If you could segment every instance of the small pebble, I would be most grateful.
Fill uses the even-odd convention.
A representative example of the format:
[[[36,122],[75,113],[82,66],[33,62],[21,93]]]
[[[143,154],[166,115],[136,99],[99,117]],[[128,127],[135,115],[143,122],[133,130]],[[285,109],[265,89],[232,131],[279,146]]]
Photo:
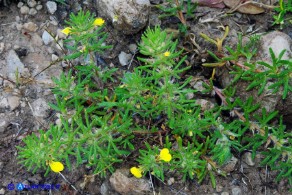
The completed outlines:
[[[222,192],[221,195],[229,195],[229,192]]]
[[[242,191],[239,187],[236,187],[232,188],[232,195],[242,195]]]
[[[167,183],[169,186],[173,184],[175,181],[176,180],[172,177],[168,179]]]
[[[38,3],[34,0],[27,0],[27,5],[32,8],[36,6],[37,4]]]
[[[221,192],[223,190],[223,186],[219,185],[216,185],[216,192]]]
[[[38,28],[38,27],[35,23],[31,22],[30,22],[23,24],[23,29],[27,30],[31,32],[36,32]]]
[[[27,15],[29,12],[29,7],[27,6],[22,6],[20,9],[20,13],[24,15]]]
[[[16,23],[16,29],[19,31],[23,28],[23,24],[20,23]]]
[[[59,59],[60,58],[56,55],[54,54],[53,53],[51,57],[53,62],[54,61],[55,61]]]
[[[129,47],[130,52],[133,54],[137,52],[137,45],[135,44],[130,44]]]
[[[5,47],[4,42],[1,42],[0,45],[0,54],[3,52]]]
[[[36,7],[36,11],[37,9],[38,11],[42,9],[44,7],[41,5],[37,5]]]
[[[57,5],[56,2],[52,1],[48,1],[46,4],[47,9],[50,14],[54,14],[55,13],[57,9]]]
[[[42,35],[42,39],[45,45],[48,45],[54,41],[54,38],[45,30]]]
[[[29,15],[32,15],[33,16],[37,14],[37,10],[35,8],[31,8],[29,11]]]
[[[3,195],[5,194],[5,189],[3,188],[0,189],[0,194]]]
[[[19,16],[16,16],[15,19],[16,22],[20,22],[20,20],[21,20]]]
[[[246,152],[245,154],[244,152],[242,159],[243,157],[243,160],[246,164],[250,166],[254,166],[255,164],[254,160],[252,158],[252,153],[250,152]]]
[[[20,8],[25,4],[23,2],[19,2],[17,5],[18,8]]]
[[[132,55],[130,54],[128,54],[122,51],[118,56],[120,64],[123,66],[125,66],[129,64],[132,57]]]

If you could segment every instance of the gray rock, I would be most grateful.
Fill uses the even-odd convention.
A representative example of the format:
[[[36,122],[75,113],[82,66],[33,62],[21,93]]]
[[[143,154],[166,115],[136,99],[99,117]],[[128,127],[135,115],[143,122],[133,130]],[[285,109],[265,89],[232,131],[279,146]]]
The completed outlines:
[[[37,11],[39,11],[44,7],[41,5],[37,5],[36,8]]]
[[[32,8],[36,6],[37,4],[38,3],[34,0],[27,0],[27,5]]]
[[[148,20],[150,8],[150,4],[149,0],[134,0],[130,1],[118,0],[113,1],[111,0],[95,0],[97,1],[98,11],[102,17],[109,18],[113,23],[114,28],[121,31],[126,34],[130,34],[135,33],[142,29],[146,24]]]
[[[5,117],[3,115],[0,119],[0,133],[3,133],[8,125],[8,123]]]
[[[221,192],[223,190],[223,186],[218,184],[216,186],[216,192]]]
[[[5,109],[9,107],[8,101],[6,97],[2,97],[2,99],[0,99],[0,107],[1,109]]]
[[[137,45],[135,44],[130,44],[129,47],[130,52],[133,54],[135,54],[137,51]]]
[[[222,192],[221,195],[229,195],[229,192]]]
[[[232,195],[242,195],[242,190],[238,187],[233,187],[232,190]]]
[[[148,181],[142,178],[136,179],[138,178],[133,177],[129,177],[129,169],[117,169],[110,178],[110,182],[112,187],[119,193],[123,195],[132,194],[144,194],[151,191],[151,189]]]
[[[232,157],[227,163],[227,164],[222,167],[222,171],[223,170],[228,173],[234,171],[235,169],[235,167],[238,161],[238,159],[233,156]]]
[[[52,1],[48,1],[46,4],[47,9],[50,14],[54,14],[55,13],[57,9],[57,5],[56,2]]]
[[[0,55],[4,50],[5,46],[4,42],[1,42],[0,45]]]
[[[47,103],[45,99],[40,98],[38,99],[31,104],[33,109],[33,115],[36,117],[44,118],[48,116],[48,111],[50,108]]]
[[[122,51],[118,56],[120,64],[123,66],[125,66],[129,64],[132,57],[132,54],[128,54]]]
[[[109,182],[107,181],[103,182],[103,183],[100,188],[100,191],[101,195],[118,195],[118,193],[113,190]]]
[[[61,33],[62,29],[57,29],[57,35],[60,39],[64,39],[68,36],[62,32]]]
[[[0,189],[0,194],[3,195],[5,194],[5,189],[3,188]]]
[[[274,31],[272,32],[267,34],[261,37],[261,39],[260,43],[261,47],[259,51],[258,52],[259,56],[259,60],[266,61],[264,62],[272,63],[272,61],[270,55],[269,48],[272,48],[273,52],[274,52],[276,57],[279,56],[280,52],[285,49],[286,51],[283,57],[282,58],[283,60],[287,60],[292,58],[292,50],[291,52],[292,46],[292,39],[286,34],[279,31]],[[261,69],[264,69],[264,67],[261,67]]]
[[[18,8],[20,8],[25,4],[23,2],[19,2],[17,5]]]
[[[34,33],[33,35],[32,33],[31,42],[33,46],[35,46],[39,47],[43,45],[43,41],[41,37],[36,33]]]
[[[24,71],[24,65],[19,58],[14,50],[10,50],[8,53],[6,61],[6,75],[11,79],[14,81],[16,81],[16,76],[20,76],[18,75],[16,75],[17,70],[19,74],[22,74]]]
[[[38,27],[35,23],[31,22],[30,22],[23,24],[23,27],[22,25],[23,29],[27,30],[31,32],[36,32],[38,28]]]
[[[48,45],[54,41],[54,38],[45,30],[42,35],[42,39],[45,45]]]
[[[28,14],[33,16],[37,14],[37,10],[35,8],[31,8],[30,7],[29,12]]]
[[[20,98],[17,96],[9,96],[11,97],[7,97],[8,101],[8,105],[9,105],[11,111],[15,110],[20,104]]]
[[[204,111],[209,110],[215,107],[214,103],[205,99],[198,99],[196,100],[196,104],[197,104],[201,106],[201,110]]]
[[[20,13],[24,15],[27,15],[29,12],[29,7],[24,5],[24,7],[23,5],[20,9]]]
[[[254,160],[252,158],[252,153],[250,152],[245,152],[242,157],[243,161],[248,165],[250,166],[254,166],[255,164]]]

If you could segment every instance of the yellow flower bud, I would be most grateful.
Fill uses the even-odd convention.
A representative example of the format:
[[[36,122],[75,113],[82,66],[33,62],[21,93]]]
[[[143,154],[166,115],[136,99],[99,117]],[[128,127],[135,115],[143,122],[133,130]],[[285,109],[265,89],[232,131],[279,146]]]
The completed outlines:
[[[106,21],[101,18],[96,18],[93,24],[95,26],[102,26],[105,22]]]
[[[141,168],[133,167],[130,169],[130,172],[137,178],[141,178],[142,176],[142,174],[143,170]]]
[[[60,162],[51,161],[50,160],[49,165],[52,171],[57,173],[61,172],[64,168],[64,165]]]
[[[164,54],[165,57],[169,57],[170,56],[170,52],[168,51],[167,50]]]
[[[166,162],[170,162],[172,158],[171,154],[170,154],[168,149],[167,148],[163,148],[160,152],[160,160],[162,160]]]
[[[65,35],[69,35],[71,31],[71,28],[69,27],[67,27],[60,32],[64,33]]]

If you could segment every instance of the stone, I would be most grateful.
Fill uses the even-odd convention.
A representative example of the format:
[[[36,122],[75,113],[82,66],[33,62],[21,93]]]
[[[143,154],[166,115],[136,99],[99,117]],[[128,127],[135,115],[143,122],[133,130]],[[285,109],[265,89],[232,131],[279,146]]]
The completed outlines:
[[[3,188],[0,189],[0,194],[3,195],[5,194],[5,189]]]
[[[225,164],[222,168],[222,170],[228,173],[229,173],[235,170],[235,167],[238,161],[238,159],[233,156],[232,157],[227,163],[228,164]]]
[[[283,60],[287,60],[292,58],[292,50],[291,52],[292,46],[292,39],[286,34],[279,31],[274,31],[272,32],[262,36],[259,45],[261,45],[261,47],[258,52],[259,56],[259,58],[258,60],[264,61],[270,63],[272,63],[272,60],[270,56],[269,48],[271,48],[275,54],[276,57],[279,56],[280,52],[285,49],[286,51],[282,58]],[[261,68],[264,69],[264,67]]]
[[[15,23],[17,24],[15,25],[17,30],[19,31],[23,29],[23,24],[19,23]]]
[[[37,4],[38,3],[34,0],[27,0],[27,5],[32,8],[36,6]]]
[[[33,16],[37,14],[37,10],[35,8],[31,8],[30,7],[29,12],[28,14]]]
[[[16,109],[20,104],[20,98],[17,96],[11,96],[7,98],[8,100],[8,104],[10,108],[10,111],[12,111]]]
[[[9,107],[8,101],[6,97],[3,97],[0,101],[0,109],[5,109]]]
[[[59,59],[59,57],[57,55],[53,54],[52,54],[51,58],[52,56],[52,61],[55,61]]]
[[[125,34],[131,34],[136,33],[146,26],[148,20],[150,8],[150,4],[149,0],[134,0],[130,1],[118,0],[113,1],[111,0],[96,0],[97,4],[98,13],[103,17],[105,18],[109,18],[113,23],[114,28],[121,31]]]
[[[151,191],[150,185],[148,181],[142,178],[137,179],[137,178],[129,176],[129,169],[117,169],[109,179],[112,187],[119,193],[123,195],[132,194],[144,194]]]
[[[125,66],[129,64],[132,57],[132,55],[130,54],[128,54],[122,51],[118,56],[120,64],[123,66]]]
[[[114,191],[111,186],[109,182],[108,181],[104,181],[106,182],[103,182],[100,188],[100,194],[103,195],[115,195],[118,193],[114,192]]]
[[[7,122],[6,118],[2,117],[0,119],[0,133],[3,133],[7,127],[8,126],[8,122]]]
[[[39,47],[43,45],[43,41],[41,37],[36,33],[33,33],[31,38],[31,42],[33,46],[35,46]]]
[[[205,99],[196,99],[196,104],[199,105],[200,105],[202,111],[210,110],[211,109],[215,107],[214,103],[212,103],[212,102]]]
[[[216,186],[216,192],[221,192],[223,190],[223,186],[218,184]]]
[[[36,32],[38,28],[38,27],[35,23],[31,22],[30,22],[23,24],[23,27],[22,25],[23,29],[27,30],[31,32]]]
[[[229,192],[222,192],[221,195],[229,195]]]
[[[175,180],[172,176],[171,179],[170,177],[167,181],[167,183],[170,187],[170,185],[174,184]]]
[[[245,152],[242,157],[243,161],[248,165],[250,166],[254,166],[255,164],[254,160],[252,158],[252,153],[250,152]]]
[[[54,41],[54,38],[45,30],[42,35],[42,39],[45,45],[48,45]]]
[[[137,52],[137,45],[135,44],[131,44],[128,46],[131,53],[134,54]]]
[[[19,2],[17,5],[18,8],[20,8],[25,4],[23,2]]]
[[[20,13],[24,15],[27,15],[29,12],[29,7],[24,5],[24,7],[23,5],[20,9]]]
[[[64,39],[68,36],[62,32],[61,33],[62,29],[57,29],[57,35],[60,39]]]
[[[10,50],[8,53],[6,61],[6,74],[8,77],[14,81],[16,81],[16,72],[19,72],[17,73],[22,74],[24,71],[24,64],[23,64],[14,50]],[[17,76],[19,76],[18,74]]]
[[[54,14],[55,13],[57,9],[57,5],[56,2],[52,1],[48,1],[46,4],[47,9],[50,14]]]
[[[38,99],[31,104],[33,109],[33,115],[36,117],[44,118],[48,116],[48,111],[50,108],[47,103],[45,99],[41,98]]]
[[[1,42],[0,45],[0,55],[4,50],[5,46],[4,42]]]
[[[36,8],[37,11],[39,11],[44,7],[41,5],[37,5]]]
[[[232,191],[232,195],[242,195],[242,190],[238,187],[233,187],[231,191]]]

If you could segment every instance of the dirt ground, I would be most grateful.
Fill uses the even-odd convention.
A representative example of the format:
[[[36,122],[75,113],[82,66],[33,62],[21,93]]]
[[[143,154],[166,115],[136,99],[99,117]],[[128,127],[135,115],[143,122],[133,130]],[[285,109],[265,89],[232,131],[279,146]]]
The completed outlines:
[[[76,12],[77,6],[73,1],[67,6],[58,5],[58,9],[54,15],[48,14],[45,7],[34,16],[22,16],[16,2],[11,2],[10,7],[0,6],[0,42],[4,43],[4,49],[0,56],[0,72],[2,72],[9,50],[13,49],[19,52],[20,59],[26,65],[34,79],[28,81],[18,89],[10,86],[9,81],[1,80],[0,92],[2,96],[6,94],[16,94],[20,99],[20,105],[13,111],[2,109],[0,111],[1,117],[6,118],[9,124],[5,130],[0,133],[0,194],[100,194],[101,185],[108,186],[108,194],[118,194],[110,189],[108,178],[104,179],[96,177],[94,182],[89,183],[84,189],[77,192],[57,174],[50,174],[44,178],[44,172],[39,171],[35,174],[28,172],[17,160],[17,150],[15,146],[23,145],[22,138],[26,135],[41,129],[47,129],[56,119],[56,113],[50,108],[42,119],[38,119],[33,116],[30,106],[37,100],[41,99],[47,102],[54,102],[54,97],[50,90],[50,77],[59,75],[64,70],[60,63],[46,69],[52,59],[52,54],[62,55],[61,51],[54,45],[46,45],[39,42],[43,41],[34,37],[36,33],[41,39],[44,28],[52,33],[64,27],[64,22],[70,12]],[[165,183],[152,177],[156,192],[160,194],[225,194],[235,194],[239,187],[240,194],[256,195],[265,194],[269,195],[276,194],[290,194],[287,181],[275,182],[276,173],[259,165],[262,156],[257,155],[255,166],[248,166],[242,160],[242,154],[234,153],[238,161],[232,171],[225,177],[218,176],[216,189],[212,188],[210,180],[206,178],[201,185],[193,181],[182,182],[180,178],[168,172]],[[224,44],[234,46],[238,32],[245,34],[268,32],[273,30],[277,27],[272,26],[272,12],[267,10],[264,14],[256,15],[235,13],[227,17],[221,14],[229,9],[219,9],[199,6],[196,10],[196,18],[188,21],[191,25],[191,31],[197,38],[197,42],[205,52],[212,47],[199,36],[200,32],[212,36],[218,36],[222,33],[217,27],[229,25],[230,33]],[[125,68],[119,65],[118,54],[132,43],[139,43],[142,31],[134,35],[124,35],[112,28],[110,21],[108,21],[108,31],[110,31],[109,42],[115,47],[102,56],[106,64],[112,64],[123,72]],[[47,184],[62,185],[60,190],[47,190],[19,192],[8,188],[10,183],[37,184]],[[84,175],[90,174],[85,166],[81,166],[76,170],[63,172],[71,184],[78,188],[84,179]],[[210,76],[210,70],[201,67],[203,56],[190,55],[188,59],[196,75]],[[174,18],[165,18],[161,22],[161,28],[177,29],[178,20]],[[39,27],[35,33],[31,33],[19,28],[18,24],[33,22]],[[98,15],[93,6],[89,6],[78,1],[80,6]],[[282,31],[292,37],[292,26],[286,26]],[[150,17],[154,18],[160,13],[153,6]],[[131,157],[127,160],[130,165],[120,164],[116,168],[129,168],[131,164]],[[180,46],[188,47],[190,40],[180,40]],[[166,183],[171,177],[175,182],[170,186]],[[139,64],[135,57],[131,69]],[[153,19],[148,25],[160,24]],[[42,5],[47,1],[41,1]],[[208,22],[210,18],[213,22]]]

